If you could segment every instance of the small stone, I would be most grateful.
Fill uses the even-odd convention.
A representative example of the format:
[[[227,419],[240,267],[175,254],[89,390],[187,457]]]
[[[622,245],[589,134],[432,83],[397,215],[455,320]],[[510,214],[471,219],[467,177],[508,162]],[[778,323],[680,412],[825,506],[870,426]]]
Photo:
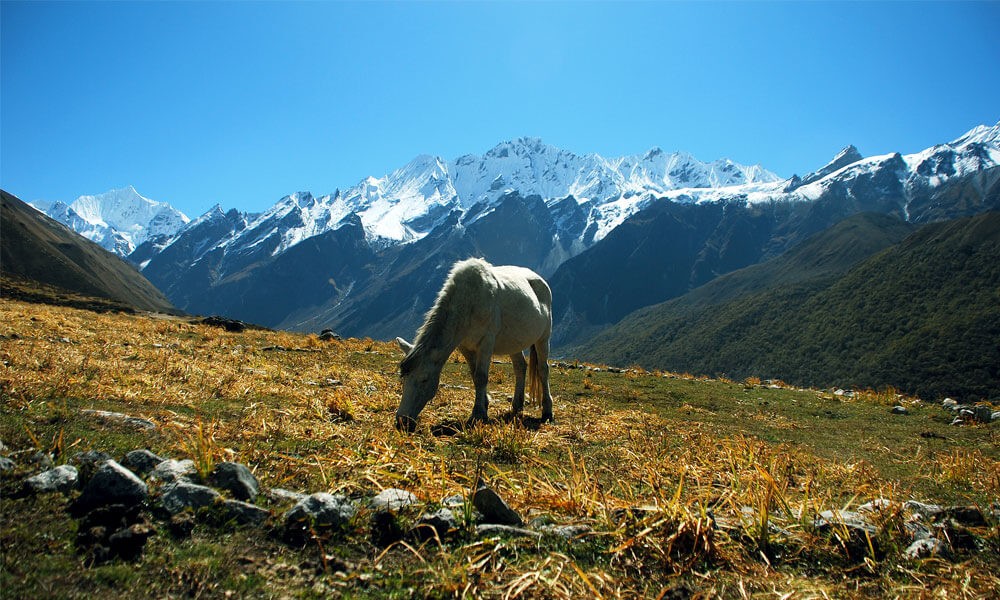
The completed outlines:
[[[153,453],[147,449],[139,449],[128,452],[120,463],[139,475],[145,475],[149,473],[158,465],[162,463],[165,459]]]
[[[134,524],[113,534],[108,539],[110,548],[112,553],[126,560],[135,560],[140,556],[148,538],[156,532],[146,524]]]
[[[308,495],[300,492],[296,492],[280,488],[271,488],[267,493],[268,500],[279,503],[291,501],[296,503],[308,497]]]
[[[548,535],[552,535],[568,541],[579,538],[591,532],[591,527],[581,524],[574,525],[550,525],[539,528],[542,533]]]
[[[943,509],[939,517],[953,520],[958,524],[971,527],[981,527],[987,524],[985,517],[980,509],[974,506],[952,506]]]
[[[78,472],[76,468],[70,465],[61,465],[52,469],[28,478],[24,482],[24,486],[26,491],[37,494],[56,492],[67,492],[75,488],[78,482]]]
[[[160,500],[162,507],[172,514],[176,514],[187,508],[198,508],[211,505],[221,496],[215,489],[185,481],[179,481],[168,486],[165,490]]]
[[[995,422],[1000,421],[1000,411],[993,411],[991,415],[991,422]]]
[[[525,528],[502,524],[492,523],[484,523],[476,526],[476,535],[480,537],[494,536],[515,537],[525,537],[539,539],[543,537],[541,533]]]
[[[372,514],[370,522],[370,536],[371,542],[374,546],[382,548],[386,547],[402,539],[403,532],[394,513],[388,510],[380,510]]]
[[[81,495],[76,504],[76,508],[85,512],[92,508],[114,504],[121,504],[127,507],[132,507],[145,501],[148,495],[148,489],[145,483],[133,473],[113,460],[108,460],[101,465],[87,483]]]
[[[320,492],[308,496],[300,501],[285,513],[283,519],[285,526],[286,534],[289,538],[301,540],[303,534],[309,534],[309,527],[322,528],[341,528],[347,526],[356,513],[357,508],[344,496]]]
[[[901,405],[897,405],[892,408],[891,413],[899,415],[908,415],[909,413],[908,409]]]
[[[985,405],[976,405],[973,409],[973,418],[977,421],[983,423],[990,423],[992,420],[993,411],[991,406]]]
[[[452,532],[457,529],[457,521],[451,509],[447,508],[442,508],[433,513],[425,513],[419,518],[415,527],[411,530],[411,534],[421,541],[435,537],[442,540]]]
[[[150,420],[121,413],[100,410],[88,409],[82,409],[79,413],[92,416],[109,421],[116,421],[142,429],[151,430],[156,429],[156,425]]]
[[[934,557],[944,557],[950,554],[946,544],[937,538],[929,537],[920,539],[914,541],[903,551],[903,555],[906,559],[913,560],[919,560]]]
[[[370,500],[368,507],[373,510],[379,511],[384,510],[393,511],[398,510],[411,505],[417,503],[417,498],[411,493],[401,489],[389,488],[384,490]]]
[[[884,498],[877,498],[858,507],[858,512],[878,513],[890,511],[899,506],[897,502]]]
[[[482,485],[476,491],[473,497],[473,503],[476,509],[482,514],[482,518],[485,523],[519,526],[523,525],[523,521],[519,514],[510,508],[499,496],[496,492],[486,485]]]
[[[3,473],[14,470],[16,467],[16,463],[8,457],[0,457],[0,473]]]
[[[149,479],[161,481],[165,483],[169,483],[181,480],[190,481],[190,476],[195,474],[197,470],[192,459],[187,459],[179,461],[171,459],[167,459],[158,464],[149,474]]]
[[[46,470],[53,467],[54,463],[52,455],[46,452],[41,451],[37,451],[28,458],[28,462],[35,465],[40,468]]]
[[[942,402],[942,407],[951,410],[958,406],[957,401],[951,398],[945,398]]]
[[[965,423],[964,422],[960,417],[955,417],[950,423],[950,425],[955,426],[959,426]]]
[[[324,329],[319,335],[319,339],[325,341],[331,341],[340,340],[343,338],[332,330],[328,329]]]
[[[228,491],[238,500],[253,501],[259,493],[259,484],[257,479],[247,467],[241,464],[232,462],[223,462],[216,465],[209,477],[209,481],[217,487]]]
[[[911,500],[904,503],[904,509],[925,520],[929,520],[937,518],[944,510],[941,506],[937,505],[924,503],[913,500]]]
[[[172,515],[168,523],[168,527],[174,536],[182,539],[190,536],[195,526],[195,516],[190,512],[182,512]]]
[[[464,508],[465,502],[465,497],[459,494],[445,497],[441,502],[442,506],[450,508],[456,508],[460,509]]]
[[[257,526],[263,524],[270,516],[270,511],[249,503],[236,500],[225,500],[222,505],[222,509],[227,518],[235,521],[239,524]]]

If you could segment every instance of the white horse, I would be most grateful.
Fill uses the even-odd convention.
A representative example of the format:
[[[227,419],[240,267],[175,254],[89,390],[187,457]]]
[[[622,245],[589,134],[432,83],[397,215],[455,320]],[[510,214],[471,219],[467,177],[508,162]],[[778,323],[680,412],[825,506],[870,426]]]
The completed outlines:
[[[413,432],[419,414],[437,392],[441,370],[456,347],[466,359],[477,392],[470,422],[486,421],[489,399],[487,391],[489,369],[493,354],[507,354],[511,358],[515,375],[515,390],[512,409],[513,415],[519,415],[523,408],[526,373],[530,380],[529,393],[533,399],[542,401],[542,421],[552,421],[552,400],[549,388],[547,363],[552,325],[552,296],[548,284],[532,270],[515,266],[494,266],[481,259],[469,259],[455,264],[418,332],[414,343],[410,344],[399,337],[397,341],[406,354],[400,365],[403,387],[402,399],[396,414],[396,428]],[[530,355],[527,365],[522,350],[530,347]]]

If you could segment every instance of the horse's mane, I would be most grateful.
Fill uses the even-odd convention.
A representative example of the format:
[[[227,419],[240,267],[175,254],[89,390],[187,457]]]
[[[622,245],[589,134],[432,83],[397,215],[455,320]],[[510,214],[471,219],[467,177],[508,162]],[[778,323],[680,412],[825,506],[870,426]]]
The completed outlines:
[[[480,258],[470,258],[454,264],[432,307],[425,316],[424,322],[418,330],[413,348],[400,363],[401,374],[405,376],[414,368],[417,360],[427,352],[434,349],[447,348],[449,355],[454,346],[456,333],[464,329],[473,308],[467,305],[474,301],[471,292],[486,279],[493,265]]]

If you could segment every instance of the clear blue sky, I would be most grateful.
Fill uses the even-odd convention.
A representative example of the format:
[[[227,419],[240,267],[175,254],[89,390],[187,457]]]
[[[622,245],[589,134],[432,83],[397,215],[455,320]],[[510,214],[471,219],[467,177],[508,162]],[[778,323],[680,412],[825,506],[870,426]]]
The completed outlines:
[[[353,185],[367,175],[382,176],[424,152],[450,159],[466,153],[481,154],[502,140],[528,135],[577,153],[632,154],[654,147],[687,151],[704,161],[723,157],[759,164],[785,177],[819,168],[846,144],[856,144],[864,155],[914,151],[955,138],[977,124],[1000,121],[1000,3],[867,2],[599,3],[339,3],[56,3],[3,1],[0,43],[0,185],[25,200],[65,200],[131,184],[148,197],[169,202],[195,218],[213,204],[260,211],[286,194],[304,189],[319,195]]]

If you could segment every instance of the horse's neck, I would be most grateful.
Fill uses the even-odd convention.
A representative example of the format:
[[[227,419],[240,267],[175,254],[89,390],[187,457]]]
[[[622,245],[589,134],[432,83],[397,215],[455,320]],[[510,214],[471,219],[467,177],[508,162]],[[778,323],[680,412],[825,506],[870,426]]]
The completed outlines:
[[[460,340],[462,333],[458,316],[447,306],[438,305],[433,313],[428,319],[422,329],[418,343],[432,360],[443,363],[457,346]]]

